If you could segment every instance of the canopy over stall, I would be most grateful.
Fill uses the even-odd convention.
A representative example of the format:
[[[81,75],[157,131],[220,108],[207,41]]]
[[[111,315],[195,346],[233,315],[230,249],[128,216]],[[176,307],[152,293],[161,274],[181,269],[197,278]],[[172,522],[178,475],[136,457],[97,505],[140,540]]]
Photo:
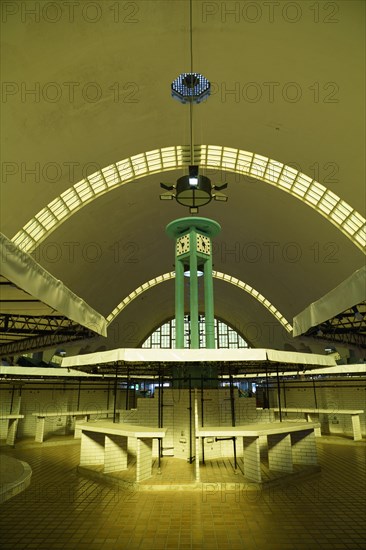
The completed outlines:
[[[163,369],[165,375],[169,375],[171,368],[188,363],[206,365],[211,364],[217,366],[219,374],[235,374],[255,372],[265,367],[271,370],[277,370],[280,363],[282,370],[294,369],[294,365],[305,365],[309,368],[336,366],[335,357],[322,355],[280,351],[267,349],[221,349],[211,350],[201,349],[197,350],[183,349],[150,349],[122,348],[108,351],[62,358],[61,367],[79,369],[93,372],[96,366],[100,372],[113,372],[117,364],[120,375],[127,371],[132,375],[155,375]]]
[[[76,295],[60,281],[45,270],[28,254],[19,249],[16,245],[0,233],[1,274],[0,279],[0,354],[9,355],[24,351],[40,349],[70,341],[93,337],[97,334],[105,337],[107,324],[105,318],[88,305],[85,301]]]
[[[332,290],[310,305],[293,319],[293,337],[302,335],[355,344],[366,347],[366,266],[363,266]]]

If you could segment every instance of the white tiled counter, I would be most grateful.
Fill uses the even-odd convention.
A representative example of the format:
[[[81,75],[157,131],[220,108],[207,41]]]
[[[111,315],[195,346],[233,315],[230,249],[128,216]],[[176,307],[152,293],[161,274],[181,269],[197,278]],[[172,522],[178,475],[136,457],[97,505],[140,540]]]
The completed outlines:
[[[353,439],[357,441],[362,439],[361,427],[360,422],[360,416],[365,410],[342,409],[318,408],[302,408],[304,407],[296,408],[281,408],[281,412],[289,413],[294,414],[298,414],[305,418],[308,422],[318,421],[319,414],[326,414],[349,415],[351,416],[353,433]],[[320,438],[321,432],[320,426],[315,431],[315,435]],[[278,408],[273,408],[274,413],[279,413],[280,409]]]
[[[300,422],[272,422],[266,423],[250,424],[232,427],[200,427],[196,432],[196,437],[217,437],[234,438],[243,437],[244,476],[256,482],[261,482],[260,455],[260,437],[267,437],[269,469],[292,473],[294,464],[312,465],[317,464],[317,456],[314,430],[320,426],[316,423]]]
[[[114,411],[113,409],[94,409],[92,410],[85,410],[56,412],[42,412],[32,413],[32,415],[36,417],[36,422],[35,441],[41,443],[42,443],[44,439],[45,423],[46,418],[71,417],[81,420],[89,421],[92,415],[111,415],[115,412],[118,414],[122,411],[118,410]],[[75,423],[75,430],[74,437],[77,438],[82,437]]]
[[[152,469],[152,443],[154,438],[164,438],[166,433],[166,428],[158,428],[120,423],[116,423],[106,420],[102,420],[91,423],[79,422],[76,425],[81,434],[80,466],[84,466],[100,464],[104,464],[104,473],[125,470],[127,469],[127,450],[128,438],[135,437],[137,441],[136,466],[136,481],[139,482],[151,477]]]

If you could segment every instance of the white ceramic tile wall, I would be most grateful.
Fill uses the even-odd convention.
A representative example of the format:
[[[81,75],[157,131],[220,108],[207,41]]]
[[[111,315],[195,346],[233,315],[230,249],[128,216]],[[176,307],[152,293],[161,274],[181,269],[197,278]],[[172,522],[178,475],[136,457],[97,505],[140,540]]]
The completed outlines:
[[[352,421],[349,415],[337,414],[337,411],[343,409],[358,409],[366,411],[366,389],[364,384],[359,383],[356,379],[345,382],[335,381],[318,382],[315,389],[316,393],[316,403],[318,408],[328,408],[333,412],[330,414],[321,414],[319,418],[323,433],[352,435]],[[285,393],[281,385],[281,403],[282,407],[308,407],[315,408],[315,401],[314,388],[310,383],[303,384],[297,381],[292,383],[286,382]],[[270,402],[271,406],[278,406],[278,397],[276,388],[270,389]],[[360,415],[361,432],[365,437],[366,433],[366,413]],[[302,418],[303,414],[289,414],[289,418]]]

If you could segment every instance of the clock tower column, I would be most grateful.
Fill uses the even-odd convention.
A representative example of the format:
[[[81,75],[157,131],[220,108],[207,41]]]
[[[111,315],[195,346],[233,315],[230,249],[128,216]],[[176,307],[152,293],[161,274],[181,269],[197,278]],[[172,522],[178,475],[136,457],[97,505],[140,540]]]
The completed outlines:
[[[219,233],[221,229],[220,225],[214,220],[198,217],[188,217],[175,220],[167,225],[166,232],[170,237],[175,239],[175,309],[176,331],[176,348],[184,348],[184,317],[185,311],[184,288],[184,274],[189,272],[190,282],[189,317],[190,321],[189,347],[197,350],[200,346],[199,321],[198,286],[198,277],[203,275],[204,279],[205,338],[205,349],[215,349],[214,316],[213,284],[212,277],[212,243],[211,239]]]

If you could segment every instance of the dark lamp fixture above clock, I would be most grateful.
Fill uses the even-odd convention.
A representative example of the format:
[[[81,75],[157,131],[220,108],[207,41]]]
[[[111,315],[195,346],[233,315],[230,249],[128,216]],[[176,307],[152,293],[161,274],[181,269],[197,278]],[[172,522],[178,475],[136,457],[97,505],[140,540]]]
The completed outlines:
[[[227,197],[223,193],[215,192],[227,188],[227,183],[220,185],[212,185],[209,178],[199,174],[199,167],[196,165],[189,165],[189,174],[178,178],[176,185],[168,185],[161,182],[160,186],[168,192],[160,195],[160,200],[170,200],[174,199],[180,204],[189,208],[191,214],[198,213],[199,208],[209,203],[212,199],[218,201],[227,202]]]

